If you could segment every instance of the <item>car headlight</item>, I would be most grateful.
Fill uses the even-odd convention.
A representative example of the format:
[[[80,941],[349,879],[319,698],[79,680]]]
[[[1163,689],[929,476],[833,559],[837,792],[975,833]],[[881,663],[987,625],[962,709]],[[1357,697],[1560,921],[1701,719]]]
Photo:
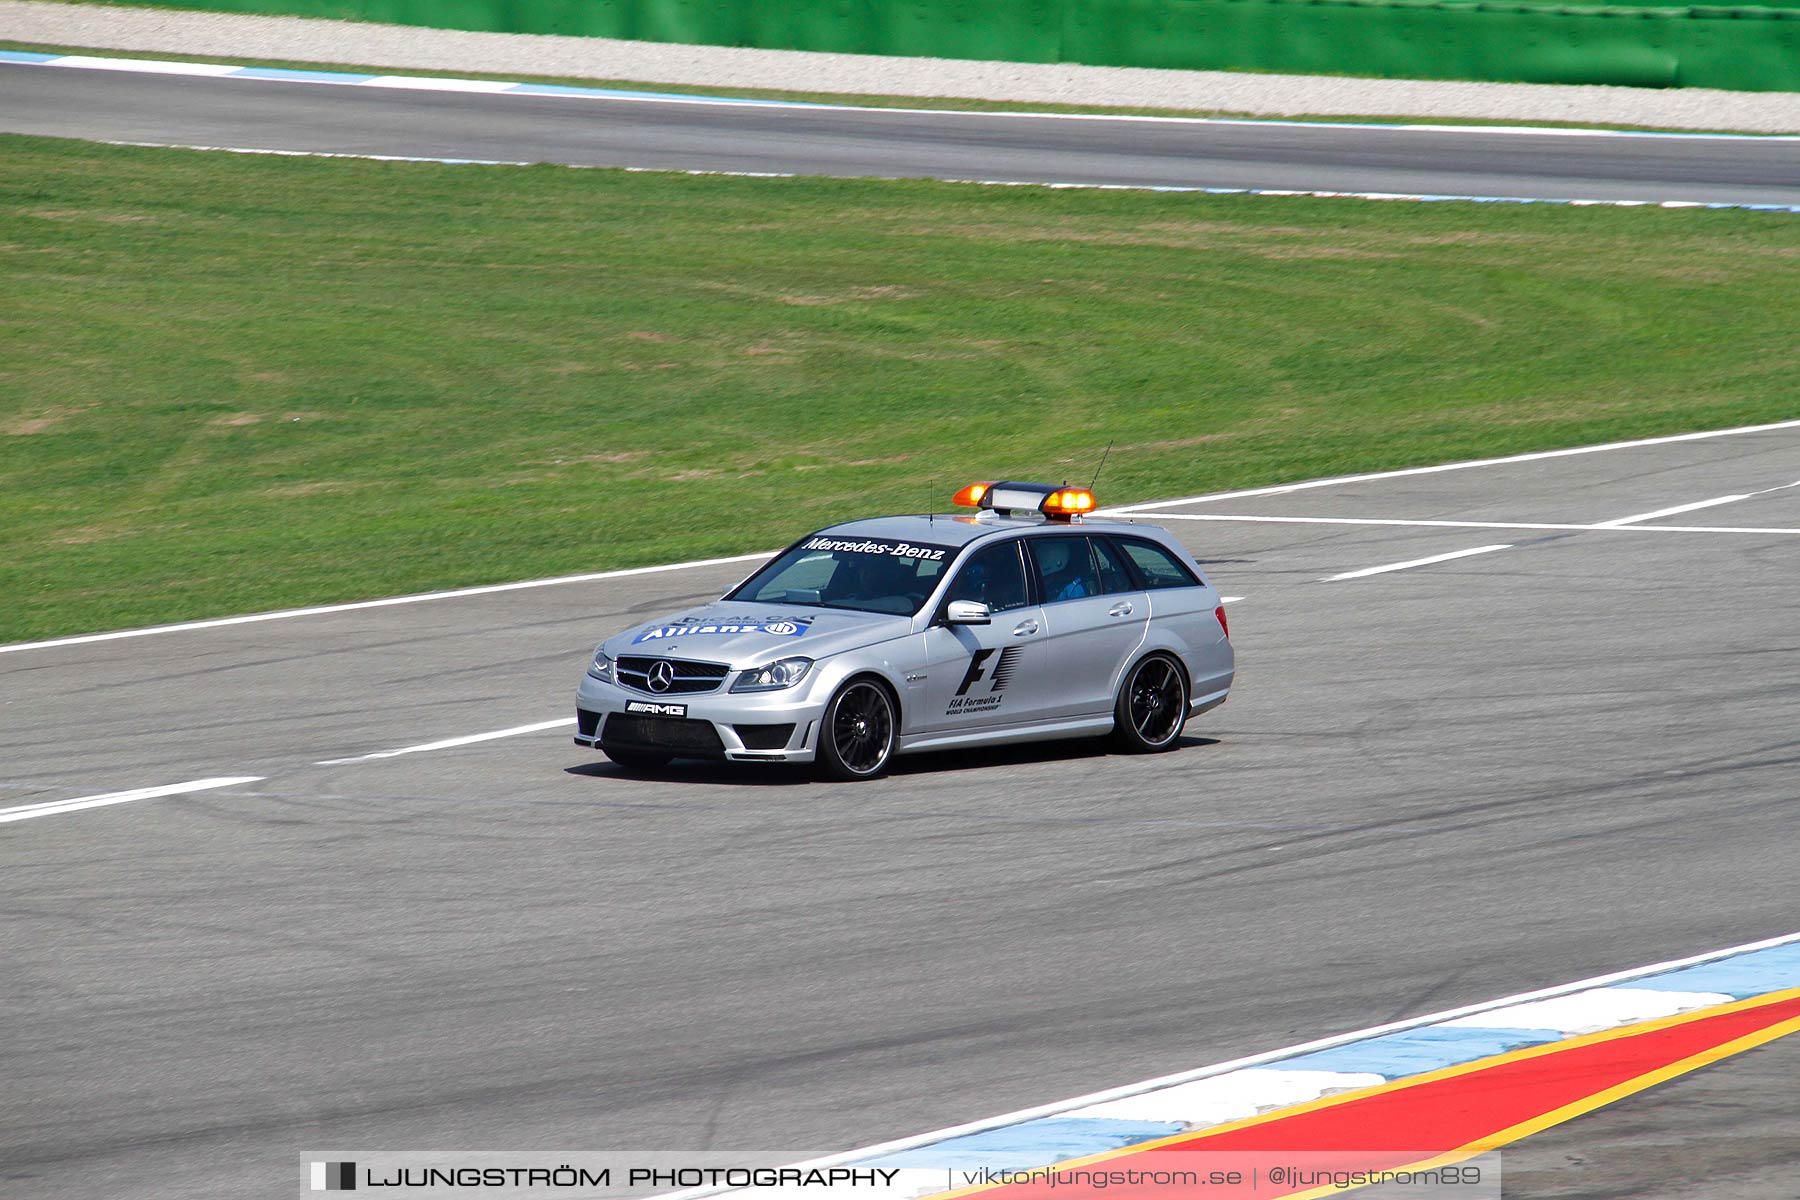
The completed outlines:
[[[764,691],[785,689],[793,686],[803,679],[813,664],[813,660],[803,657],[792,657],[779,660],[762,667],[745,670],[731,688],[731,692]]]
[[[601,652],[597,651],[587,671],[588,676],[606,682],[614,682],[613,669],[613,660]]]

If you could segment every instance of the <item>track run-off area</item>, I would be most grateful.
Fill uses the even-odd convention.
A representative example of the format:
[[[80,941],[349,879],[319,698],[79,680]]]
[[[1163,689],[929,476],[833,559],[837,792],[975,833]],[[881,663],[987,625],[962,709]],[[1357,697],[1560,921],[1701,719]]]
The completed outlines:
[[[1758,985],[1704,966],[1716,952],[1795,933],[1793,796],[1800,747],[1793,577],[1800,537],[1800,421],[1146,503],[1112,511],[1176,529],[1228,595],[1240,676],[1230,704],[1191,725],[1179,752],[1138,759],[1078,744],[907,759],[871,785],[814,784],[803,771],[683,765],[632,777],[568,742],[569,701],[589,649],[613,628],[719,594],[761,555],[0,646],[0,837],[9,955],[0,1121],[7,1196],[240,1196],[289,1187],[303,1146],[781,1150],[796,1159],[1001,1128],[1431,1024],[1491,1032],[1504,1008],[1569,1033],[1756,1002]],[[1800,1039],[1777,1039],[1512,1144],[1506,1155],[1506,1196],[1791,1197]],[[1612,1018],[1570,1010],[1610,987]],[[1395,1078],[1341,1059],[1307,1068]]]
[[[1465,199],[1795,209],[1800,206],[1800,137],[1410,124],[1397,125],[1116,116],[1076,113],[958,112],[779,103],[477,80],[276,69],[90,56],[0,52],[0,132],[266,153],[323,154],[494,164],[537,163],[716,173],[939,179],[980,183],[1337,195],[1430,200]]]

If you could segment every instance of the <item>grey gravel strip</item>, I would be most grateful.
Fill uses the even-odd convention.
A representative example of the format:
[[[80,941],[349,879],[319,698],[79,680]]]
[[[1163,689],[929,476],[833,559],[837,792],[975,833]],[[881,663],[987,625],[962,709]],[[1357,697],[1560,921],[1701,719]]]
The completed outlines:
[[[484,33],[301,18],[250,16],[15,0],[0,0],[0,39],[113,50],[358,64],[417,70],[564,76],[678,85],[1219,111],[1264,116],[1329,115],[1551,121],[1774,133],[1800,132],[1800,94],[1395,80],[925,59],[679,45],[594,38]]]

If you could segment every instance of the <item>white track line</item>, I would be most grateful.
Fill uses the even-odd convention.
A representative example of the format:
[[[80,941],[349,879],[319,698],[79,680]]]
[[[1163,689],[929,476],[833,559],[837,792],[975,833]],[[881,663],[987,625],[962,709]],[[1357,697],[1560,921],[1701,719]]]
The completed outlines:
[[[166,148],[260,156],[333,159],[450,165],[526,167],[540,164],[528,160],[494,160],[362,153],[238,147],[180,143],[134,141],[111,139],[90,139],[104,145],[143,148]],[[569,169],[591,169],[571,165]],[[621,168],[630,172],[635,168]]]
[[[1625,517],[1602,523],[1601,528],[1619,528],[1678,514],[1742,501],[1774,492],[1800,487],[1800,481],[1793,483],[1761,489],[1748,493],[1732,495],[1670,507]]]
[[[1659,518],[1740,501],[1750,498],[1754,493],[1732,495],[1696,502],[1664,508],[1600,523],[1597,527],[1605,529],[1620,528]]]
[[[757,560],[771,556],[769,552],[412,595],[343,604],[319,606],[5,645],[0,645],[0,654],[316,615],[565,584]],[[1800,427],[1800,420],[1626,441],[1504,457],[1330,478],[1265,488],[1225,492],[1100,510],[1095,516],[1122,516],[1191,504],[1286,493],[1348,483],[1469,469],[1546,459]],[[1716,529],[1660,527],[1669,532],[1797,533],[1796,529]],[[1453,523],[1473,527],[1553,529],[1595,527],[1586,526]],[[1164,513],[1160,519],[1206,519],[1197,515]],[[1374,524],[1431,524],[1427,522],[1370,522]],[[1272,520],[1277,518],[1230,518]]]
[[[1361,569],[1326,577],[1321,581],[1330,582],[1350,580],[1450,561],[1512,548],[1512,544],[1495,544],[1451,552],[1428,557]]]
[[[1765,940],[1645,966],[1322,1038],[1317,1040],[1160,1077],[811,1160],[796,1165],[804,1167],[827,1166],[877,1157],[1110,1101],[1124,1099],[1155,1090],[1371,1038],[1529,1002],[1540,1001],[1800,941],[1800,931]],[[679,1195],[705,1195],[723,1189],[705,1189]]]
[[[170,75],[216,77],[230,76],[244,68],[239,64],[214,64],[185,61],[138,59],[124,59],[83,55],[65,55],[45,65],[74,69],[103,70]]]
[[[221,627],[418,603],[427,601],[493,594],[520,590],[762,560],[776,552],[741,555],[484,586],[222,618],[0,646],[0,654],[141,637],[159,634]]]
[[[1328,525],[1562,531],[1595,531],[1641,533],[1765,534],[1800,534],[1800,527],[1730,527],[1630,525],[1614,523],[1592,524],[1503,522],[1302,516],[1270,516],[1266,515],[1161,513],[1155,519],[1163,521],[1229,522]]]
[[[480,743],[574,725],[577,719],[571,717],[546,721],[478,734],[445,739],[428,743],[350,757],[319,761],[312,765],[345,765]]]
[[[216,789],[261,781],[264,777],[217,777],[181,783],[18,806],[0,810],[0,824],[135,801]]]
[[[1745,500],[1756,496],[1800,485],[1795,483],[1742,494],[1736,494],[1673,506],[1603,522],[1588,527],[1597,530],[1618,530],[1630,528],[1644,528],[1637,523]],[[1325,577],[1322,582],[1346,581],[1483,554],[1510,548],[1510,544],[1496,544],[1387,565],[1361,569]]]
[[[437,77],[387,75],[360,81],[358,86],[367,87],[409,90],[448,91],[482,94],[494,94],[506,92],[517,86],[515,82]]]
[[[1101,510],[1104,515],[1118,516],[1159,510],[1183,505],[1282,494],[1344,484],[1497,466],[1643,447],[1709,439],[1800,427],[1800,419],[1765,424],[1632,440],[1503,457],[1464,461],[1424,467],[1332,477],[1287,485],[1209,494],[1179,499],[1151,502]]]

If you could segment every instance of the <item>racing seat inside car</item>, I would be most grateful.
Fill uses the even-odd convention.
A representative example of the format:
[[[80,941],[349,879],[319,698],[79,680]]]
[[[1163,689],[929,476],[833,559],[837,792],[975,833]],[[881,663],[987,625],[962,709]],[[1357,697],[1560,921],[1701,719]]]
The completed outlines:
[[[1037,542],[1034,548],[1038,562],[1045,603],[1084,597],[1089,594],[1075,552],[1086,548],[1074,538],[1046,538]]]

